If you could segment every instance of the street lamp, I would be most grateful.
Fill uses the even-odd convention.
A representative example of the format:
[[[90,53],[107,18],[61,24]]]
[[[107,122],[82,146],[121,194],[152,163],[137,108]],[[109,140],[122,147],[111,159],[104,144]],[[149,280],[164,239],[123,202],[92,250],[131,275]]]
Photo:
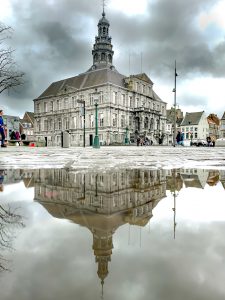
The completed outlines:
[[[98,108],[99,96],[99,92],[95,92],[94,94],[93,92],[93,97],[95,105],[95,134],[93,148],[100,148],[99,138],[98,133]]]
[[[83,147],[85,147],[85,100],[77,100],[77,103],[79,103],[83,104],[83,113],[82,114],[84,118],[83,131]]]
[[[174,78],[175,76],[174,80],[175,86],[173,90],[174,94],[174,132],[173,141],[174,145],[173,145],[175,148],[176,144],[176,120],[177,122],[176,115],[176,78],[178,75],[176,71],[176,59],[175,62],[175,69]]]

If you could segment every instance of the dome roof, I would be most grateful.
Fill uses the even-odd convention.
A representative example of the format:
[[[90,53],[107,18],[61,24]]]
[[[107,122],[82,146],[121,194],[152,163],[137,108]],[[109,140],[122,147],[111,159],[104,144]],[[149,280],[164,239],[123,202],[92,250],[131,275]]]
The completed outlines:
[[[105,14],[103,11],[102,16],[103,17],[99,20],[98,25],[105,24],[109,25],[109,21],[105,18]]]

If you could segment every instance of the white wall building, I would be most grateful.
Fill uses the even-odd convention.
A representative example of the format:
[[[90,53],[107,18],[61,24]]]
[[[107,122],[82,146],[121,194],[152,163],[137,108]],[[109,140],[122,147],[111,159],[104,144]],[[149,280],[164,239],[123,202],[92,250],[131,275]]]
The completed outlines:
[[[98,115],[99,139],[102,144],[124,143],[126,135],[134,142],[137,136],[147,137],[157,144],[161,142],[165,143],[164,139],[166,122],[166,105],[153,90],[153,83],[149,77],[144,73],[130,76],[125,76],[119,73],[113,65],[113,48],[109,34],[109,22],[105,17],[104,10],[98,24],[98,34],[95,38],[95,43],[92,50],[93,62],[92,66],[88,71],[77,76],[52,83],[38,98],[34,99],[34,133],[36,140],[45,140],[48,145],[58,146],[61,145],[61,135],[62,131],[68,131],[70,134],[70,146],[82,146],[84,138],[84,117],[81,112],[81,108],[84,104],[77,102],[85,102],[85,145],[92,145],[95,134],[95,110],[94,95],[98,92]]]
[[[203,110],[202,112],[200,112],[186,113],[186,114],[180,126],[181,132],[183,132],[185,136],[185,140],[197,139],[201,139],[205,140],[209,133],[209,125],[207,120],[207,116],[205,114]]]

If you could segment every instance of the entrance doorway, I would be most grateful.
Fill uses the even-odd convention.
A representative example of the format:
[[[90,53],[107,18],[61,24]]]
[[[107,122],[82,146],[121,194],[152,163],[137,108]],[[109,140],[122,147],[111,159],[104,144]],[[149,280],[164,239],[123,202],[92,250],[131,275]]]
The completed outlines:
[[[91,135],[93,134],[89,135],[89,138],[90,146],[93,146],[93,135]]]

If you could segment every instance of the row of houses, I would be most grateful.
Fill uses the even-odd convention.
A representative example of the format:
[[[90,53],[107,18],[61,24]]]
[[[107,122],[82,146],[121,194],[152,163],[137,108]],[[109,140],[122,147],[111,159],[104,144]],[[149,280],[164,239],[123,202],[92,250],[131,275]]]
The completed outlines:
[[[172,107],[170,110],[167,110],[166,136],[166,140],[165,143],[169,145],[173,145],[174,125],[176,119],[176,127],[177,131],[184,133],[184,139],[189,141],[196,140],[204,140],[208,137],[215,140],[219,138],[225,138],[225,111],[222,116],[221,119],[215,114],[212,113],[208,115],[203,111],[197,112],[188,112],[184,115],[181,109],[176,110],[176,116],[174,116],[174,111],[175,111]]]
[[[25,112],[23,117],[22,120],[19,116],[15,116],[5,115],[3,116],[4,122],[4,123],[6,126],[5,131],[6,135],[6,139],[9,140],[11,139],[12,132],[19,132],[21,136],[24,133],[26,140],[34,140],[34,113],[32,112]]]

